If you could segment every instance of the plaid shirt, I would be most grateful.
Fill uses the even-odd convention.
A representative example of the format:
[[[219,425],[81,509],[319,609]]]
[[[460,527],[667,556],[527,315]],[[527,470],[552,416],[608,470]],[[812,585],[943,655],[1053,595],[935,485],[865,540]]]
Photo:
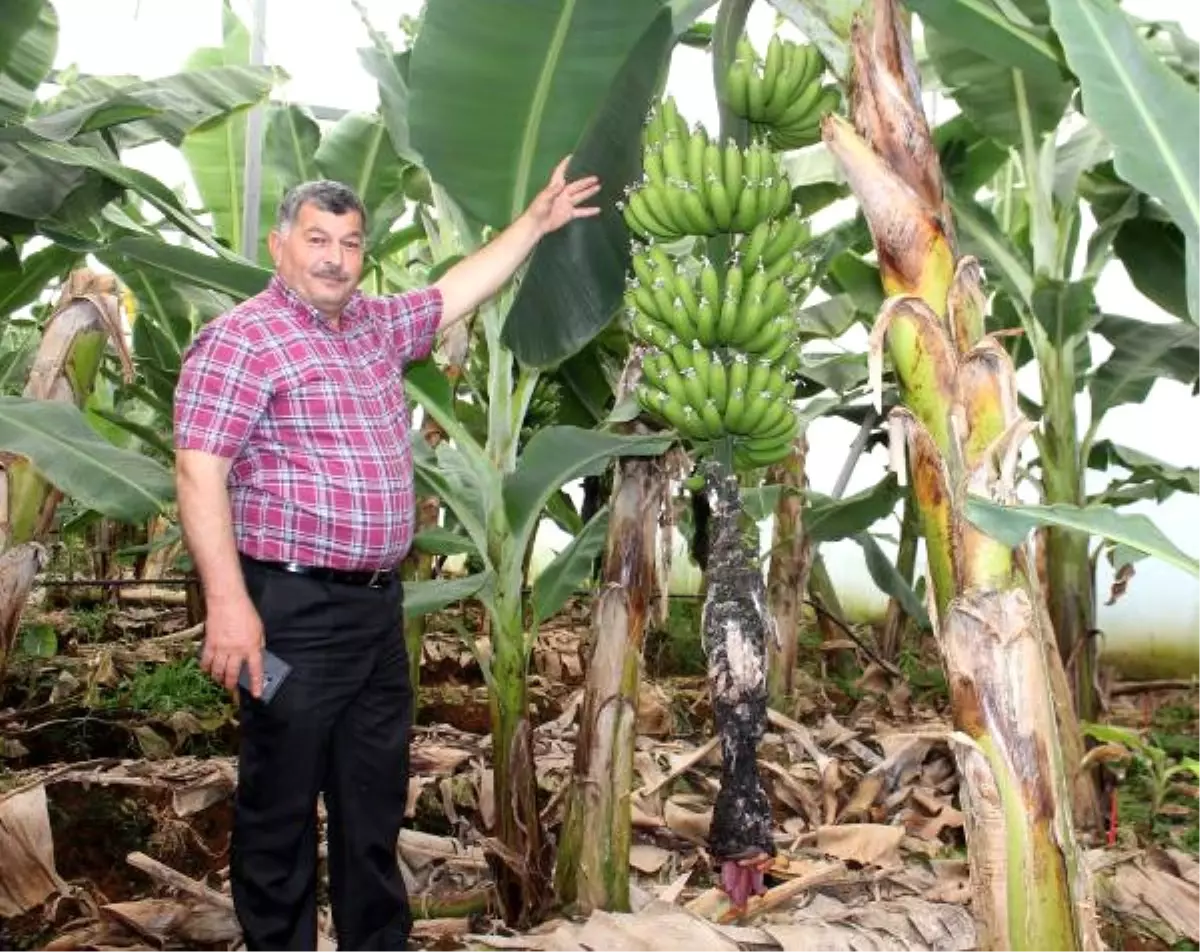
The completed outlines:
[[[174,436],[176,448],[198,450],[233,459],[229,480],[234,533],[239,550],[252,558],[354,570],[395,566],[409,551],[414,527],[414,499],[409,416],[401,377],[405,364],[429,356],[442,312],[441,294],[436,287],[389,297],[368,297],[357,292],[347,305],[337,329],[275,276],[264,291],[204,326],[188,348],[175,395]]]

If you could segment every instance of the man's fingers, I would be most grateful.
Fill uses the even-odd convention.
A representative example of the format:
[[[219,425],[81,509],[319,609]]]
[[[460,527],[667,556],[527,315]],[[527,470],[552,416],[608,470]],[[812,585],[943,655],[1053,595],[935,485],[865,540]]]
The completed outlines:
[[[569,154],[562,158],[555,167],[551,176],[551,183],[557,185],[565,184],[566,169],[572,156]]]
[[[261,697],[263,682],[263,673],[262,652],[258,650],[250,652],[247,662],[249,669],[251,689],[252,696],[257,699]]]
[[[573,186],[570,194],[573,201],[577,203],[587,199],[599,192],[601,187],[598,182],[583,188],[576,188]]]

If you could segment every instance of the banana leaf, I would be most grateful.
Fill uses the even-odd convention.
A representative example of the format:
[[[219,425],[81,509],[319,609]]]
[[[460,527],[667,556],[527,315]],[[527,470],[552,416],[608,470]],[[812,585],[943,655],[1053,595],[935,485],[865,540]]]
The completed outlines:
[[[571,159],[567,179],[589,174],[599,175],[603,188],[592,201],[602,212],[594,218],[580,220],[543,238],[535,250],[505,324],[502,341],[524,364],[546,368],[578,353],[608,325],[620,307],[629,260],[629,233],[616,204],[626,184],[634,180],[641,168],[641,133],[643,117],[660,83],[673,42],[669,18],[663,12],[633,48],[612,83],[609,94],[592,119]]]
[[[1041,526],[1055,526],[1100,537],[1108,541],[1157,558],[1194,576],[1200,575],[1200,562],[1183,552],[1145,515],[1122,513],[1106,506],[1095,505],[1080,507],[1065,504],[1043,505],[1001,505],[972,495],[966,505],[965,517],[982,531],[1009,545],[1021,545],[1030,532]]]
[[[1049,41],[1050,32],[1045,26],[1020,27],[1000,13],[988,0],[915,0],[910,5],[923,20],[928,53],[937,74],[970,122],[980,131],[1002,145],[1018,147],[1022,144],[1021,115],[1026,109],[1035,135],[1049,132],[1056,128],[1075,88]],[[1028,0],[1018,6],[1030,7]]]
[[[238,253],[265,266],[270,264],[266,237],[273,223],[280,190],[271,162],[263,161],[258,221],[258,233],[248,247],[243,238],[244,214],[247,114],[240,112],[228,116],[222,121],[191,132],[184,138],[180,148],[190,168],[203,204],[212,216],[214,233]],[[249,64],[251,35],[226,2],[222,10],[223,46],[197,49],[187,60],[186,67],[192,71]]]
[[[36,92],[50,71],[57,51],[58,19],[53,5],[42,0],[5,0],[2,9],[3,28],[0,32],[0,125],[20,121],[36,101]]]
[[[1051,19],[1062,43],[1068,63],[1079,79],[1084,113],[1113,144],[1116,170],[1130,185],[1160,200],[1186,238],[1188,315],[1194,324],[1200,322],[1197,257],[1200,253],[1200,93],[1164,65],[1137,31],[1125,12],[1110,0],[1050,0]]]
[[[174,497],[174,482],[171,472],[158,463],[139,453],[120,449],[97,435],[77,408],[65,403],[0,396],[0,450],[25,458],[52,484],[77,502],[113,519],[132,522],[144,520],[160,512]]]
[[[561,158],[577,148],[582,133],[609,93],[614,80],[662,7],[659,3],[636,0],[429,0],[411,56],[409,80],[409,134],[429,173],[470,216],[494,228],[503,228],[523,212]],[[618,189],[625,183],[608,183]]]

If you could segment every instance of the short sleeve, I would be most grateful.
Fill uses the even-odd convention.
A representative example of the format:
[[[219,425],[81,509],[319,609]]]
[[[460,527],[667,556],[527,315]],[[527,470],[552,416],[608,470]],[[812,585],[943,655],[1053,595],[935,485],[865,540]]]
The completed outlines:
[[[431,286],[426,288],[389,296],[372,299],[371,304],[402,366],[412,362],[423,360],[431,354],[443,313],[443,298],[439,288]]]
[[[236,457],[244,446],[253,428],[266,409],[272,390],[260,347],[250,340],[236,322],[219,318],[202,328],[187,351],[175,392],[174,414],[174,440],[176,449],[201,451],[228,458]]]

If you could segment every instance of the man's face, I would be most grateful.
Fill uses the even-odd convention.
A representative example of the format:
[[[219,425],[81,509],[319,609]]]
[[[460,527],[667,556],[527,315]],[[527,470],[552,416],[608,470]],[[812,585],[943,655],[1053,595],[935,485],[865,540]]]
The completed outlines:
[[[321,210],[313,204],[305,203],[301,207],[293,224],[285,233],[273,230],[269,237],[269,248],[279,274],[298,295],[328,318],[336,320],[358,285],[362,273],[364,237],[360,215],[354,211],[339,215]]]

